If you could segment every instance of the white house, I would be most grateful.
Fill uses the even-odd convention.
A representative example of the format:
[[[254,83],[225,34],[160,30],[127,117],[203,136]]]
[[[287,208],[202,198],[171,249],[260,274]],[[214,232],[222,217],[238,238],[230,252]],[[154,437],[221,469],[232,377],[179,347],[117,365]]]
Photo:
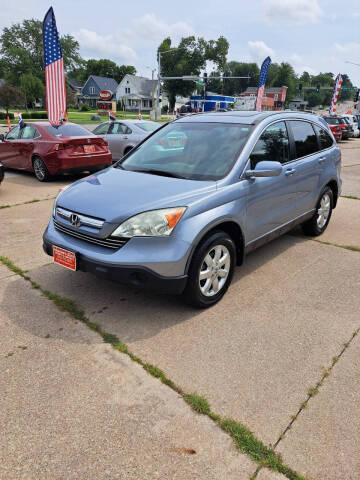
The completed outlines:
[[[137,111],[140,109],[143,111],[150,111],[152,108],[152,104],[153,90],[154,92],[154,98],[156,98],[156,88],[157,82],[144,77],[126,74],[119,84],[116,91],[116,98],[117,102],[122,102],[126,110],[133,111]]]

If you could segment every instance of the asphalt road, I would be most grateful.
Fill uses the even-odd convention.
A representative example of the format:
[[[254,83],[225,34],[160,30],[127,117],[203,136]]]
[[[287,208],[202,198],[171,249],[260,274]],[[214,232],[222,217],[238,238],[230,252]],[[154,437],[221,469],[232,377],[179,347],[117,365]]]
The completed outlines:
[[[185,392],[198,394],[207,398],[214,412],[246,425],[265,445],[271,444],[290,467],[309,478],[332,480],[359,478],[359,418],[360,298],[360,138],[341,143],[343,158],[343,192],[337,207],[325,235],[313,240],[303,237],[299,231],[294,231],[249,255],[244,266],[237,270],[233,283],[224,299],[210,310],[198,311],[183,305],[180,298],[153,295],[98,279],[89,274],[70,272],[56,265],[42,252],[41,239],[58,189],[73,179],[62,178],[41,185],[31,175],[8,172],[0,191],[0,206],[12,205],[0,210],[0,254],[10,259],[43,289],[73,301],[84,310],[86,317],[117,337],[144,361],[157,366]],[[258,467],[249,457],[237,452],[230,438],[206,417],[193,413],[180,396],[152,377],[127,357],[103,343],[98,335],[57,308],[27,281],[0,265],[0,367],[3,374],[0,378],[0,418],[5,434],[0,441],[0,478],[13,479],[87,478],[156,479],[249,479]],[[263,468],[255,477],[261,480],[286,478]]]

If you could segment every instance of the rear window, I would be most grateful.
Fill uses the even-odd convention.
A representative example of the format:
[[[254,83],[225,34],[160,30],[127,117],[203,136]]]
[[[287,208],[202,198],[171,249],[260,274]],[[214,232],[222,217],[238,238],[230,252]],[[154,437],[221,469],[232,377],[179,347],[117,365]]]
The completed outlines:
[[[333,125],[339,125],[341,123],[339,119],[334,117],[326,117],[325,119],[328,124]]]
[[[46,126],[45,128],[49,133],[55,137],[60,137],[75,136],[73,137],[79,136],[77,137],[84,136],[93,136],[93,133],[83,127],[80,126],[75,124],[65,124],[57,127],[50,126]]]
[[[158,129],[159,127],[159,125],[154,123],[143,123],[137,122],[139,123],[135,123],[136,126],[143,130],[147,132],[152,132]]]
[[[333,141],[330,135],[324,130],[326,129],[321,128],[316,125],[314,126],[318,136],[319,140],[320,148],[321,150],[326,149],[332,146],[333,142]]]
[[[317,140],[316,135],[312,126],[310,123],[303,121],[290,121],[291,127],[293,133],[296,149],[296,158],[300,158],[314,153],[319,149]]]

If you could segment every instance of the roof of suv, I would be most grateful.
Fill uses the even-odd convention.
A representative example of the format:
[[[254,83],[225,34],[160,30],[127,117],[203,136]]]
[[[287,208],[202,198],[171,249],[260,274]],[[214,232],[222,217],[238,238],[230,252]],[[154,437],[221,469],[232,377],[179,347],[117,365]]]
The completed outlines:
[[[292,111],[232,111],[228,112],[199,113],[178,118],[175,122],[215,122],[230,123],[255,124],[271,116],[283,118],[287,116],[291,116],[299,119],[318,120],[318,116],[314,114]]]

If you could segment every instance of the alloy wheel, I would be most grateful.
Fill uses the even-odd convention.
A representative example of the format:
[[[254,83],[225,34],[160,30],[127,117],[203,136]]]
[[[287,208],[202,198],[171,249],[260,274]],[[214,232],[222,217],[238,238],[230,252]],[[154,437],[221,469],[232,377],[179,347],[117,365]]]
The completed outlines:
[[[318,207],[317,214],[318,214],[317,219],[317,224],[320,229],[322,229],[325,225],[328,219],[330,213],[331,207],[331,201],[330,197],[328,193],[325,193],[321,199],[319,209]]]
[[[46,172],[45,168],[46,168],[42,160],[37,158],[34,162],[34,170],[36,177],[40,180],[44,180],[45,176],[46,176]]]
[[[226,283],[230,271],[231,261],[229,250],[223,245],[216,245],[211,247],[205,256],[199,271],[199,284],[201,293],[205,296],[211,297],[219,293]]]

